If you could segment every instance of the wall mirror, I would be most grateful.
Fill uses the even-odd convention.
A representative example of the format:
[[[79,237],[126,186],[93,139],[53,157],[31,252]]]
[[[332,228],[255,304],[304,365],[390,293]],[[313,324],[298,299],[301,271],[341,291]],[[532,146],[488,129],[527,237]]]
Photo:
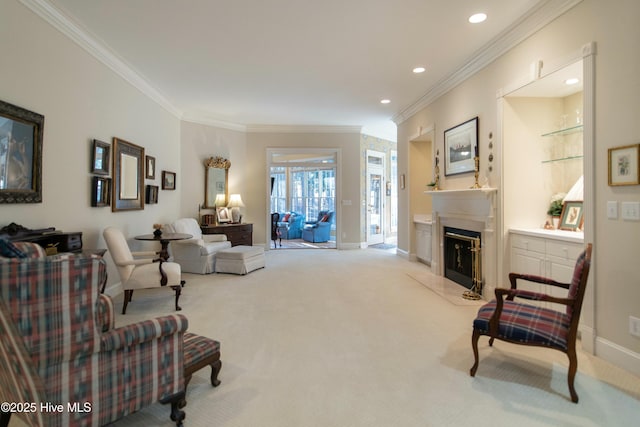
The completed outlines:
[[[144,208],[144,183],[143,179],[144,167],[144,148],[118,138],[113,138],[114,153],[113,158],[113,170],[114,176],[112,181],[113,185],[112,194],[113,199],[112,206],[112,211],[137,210]]]
[[[214,208],[216,205],[216,201],[218,198],[218,204],[220,204],[222,197],[218,197],[218,195],[224,196],[224,205],[228,204],[228,171],[231,165],[230,160],[217,156],[215,157],[211,157],[204,161],[205,171],[205,195],[204,208]]]

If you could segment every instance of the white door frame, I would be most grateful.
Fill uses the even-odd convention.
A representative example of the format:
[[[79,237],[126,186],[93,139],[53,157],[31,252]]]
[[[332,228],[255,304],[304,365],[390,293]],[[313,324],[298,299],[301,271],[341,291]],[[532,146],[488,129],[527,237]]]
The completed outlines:
[[[366,150],[366,181],[365,185],[366,189],[365,199],[366,207],[366,237],[367,245],[379,244],[384,242],[385,208],[386,210],[385,181],[386,153],[372,150]],[[380,233],[372,233],[371,208],[370,204],[371,190],[371,175],[381,175],[381,181],[379,191],[379,215]],[[369,164],[369,157],[379,158],[382,161],[378,164]]]

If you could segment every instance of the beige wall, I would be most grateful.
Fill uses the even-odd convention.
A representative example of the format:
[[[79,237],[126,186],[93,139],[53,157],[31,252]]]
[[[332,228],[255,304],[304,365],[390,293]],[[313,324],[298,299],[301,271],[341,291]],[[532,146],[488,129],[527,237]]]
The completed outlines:
[[[488,133],[492,130],[495,136],[498,125],[496,92],[529,74],[529,64],[541,59],[547,64],[571,56],[585,44],[593,41],[597,43],[595,83],[595,202],[596,217],[591,219],[595,225],[593,274],[595,290],[595,319],[589,319],[591,313],[585,313],[586,318],[596,331],[596,353],[636,373],[640,372],[640,340],[628,333],[628,320],[630,315],[640,318],[640,265],[637,261],[637,242],[640,237],[640,222],[606,219],[606,201],[636,201],[640,199],[640,186],[612,187],[607,186],[607,148],[640,142],[640,121],[636,118],[640,107],[640,57],[636,54],[640,31],[635,20],[640,14],[640,3],[632,0],[609,2],[585,0],[481,71],[398,126],[399,174],[406,170],[409,139],[419,127],[434,122],[436,126],[436,146],[443,150],[443,130],[477,115],[480,119],[481,174],[486,174],[486,163],[483,153],[487,153]],[[498,150],[493,173],[488,174],[491,186],[499,186],[501,173],[508,173],[499,165],[517,165],[517,159],[501,157],[501,140],[497,139]],[[470,186],[473,178],[472,173],[463,176],[443,179],[443,189],[458,189]],[[410,247],[411,234],[406,226],[399,233],[399,248],[405,250]],[[409,203],[406,192],[401,192],[400,217],[407,214]],[[512,202],[505,197],[505,204]]]
[[[106,248],[101,234],[104,227],[110,225],[118,226],[129,236],[151,232],[153,223],[167,222],[179,215],[181,208],[180,191],[160,191],[158,204],[145,206],[145,210],[112,213],[110,207],[94,208],[90,206],[90,175],[91,140],[95,138],[110,143],[115,136],[144,147],[147,155],[156,157],[156,179],[145,183],[159,185],[161,170],[177,172],[179,186],[181,182],[180,147],[180,121],[129,84],[66,37],[16,1],[3,1],[0,16],[0,50],[3,54],[0,69],[0,92],[2,100],[41,114],[45,116],[43,150],[43,202],[38,204],[0,205],[0,227],[13,222],[35,229],[53,226],[63,231],[82,231],[85,248]],[[110,267],[109,276],[110,282],[118,281],[116,271]]]

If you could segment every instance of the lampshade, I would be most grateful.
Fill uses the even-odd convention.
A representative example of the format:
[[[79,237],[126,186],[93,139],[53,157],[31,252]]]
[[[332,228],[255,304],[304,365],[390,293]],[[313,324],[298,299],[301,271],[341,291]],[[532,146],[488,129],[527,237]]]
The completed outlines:
[[[243,207],[245,206],[243,202],[240,194],[232,194],[231,193],[229,202],[227,206],[228,207],[234,208]]]
[[[224,206],[226,199],[226,198],[225,194],[222,194],[220,193],[216,195],[215,204],[215,206],[220,207]]]

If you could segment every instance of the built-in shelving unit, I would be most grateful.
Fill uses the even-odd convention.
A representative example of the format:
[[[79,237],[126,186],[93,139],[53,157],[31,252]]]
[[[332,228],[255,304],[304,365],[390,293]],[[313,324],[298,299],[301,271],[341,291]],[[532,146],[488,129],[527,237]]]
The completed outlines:
[[[582,124],[574,126],[565,128],[554,131],[548,133],[542,134],[542,137],[562,136],[578,132],[582,132],[583,128]]]
[[[583,159],[582,149],[579,149],[580,153],[577,153],[575,147],[573,149],[567,145],[565,149],[550,151],[556,155],[548,159],[542,160],[542,164],[573,160],[579,160]],[[583,132],[583,124],[573,126],[567,127],[540,135],[544,138],[551,138],[552,144],[562,144],[566,141],[564,137],[570,135]],[[582,146],[580,137],[580,147]],[[575,140],[572,136],[572,140],[575,141]],[[561,153],[563,155],[557,155]]]

